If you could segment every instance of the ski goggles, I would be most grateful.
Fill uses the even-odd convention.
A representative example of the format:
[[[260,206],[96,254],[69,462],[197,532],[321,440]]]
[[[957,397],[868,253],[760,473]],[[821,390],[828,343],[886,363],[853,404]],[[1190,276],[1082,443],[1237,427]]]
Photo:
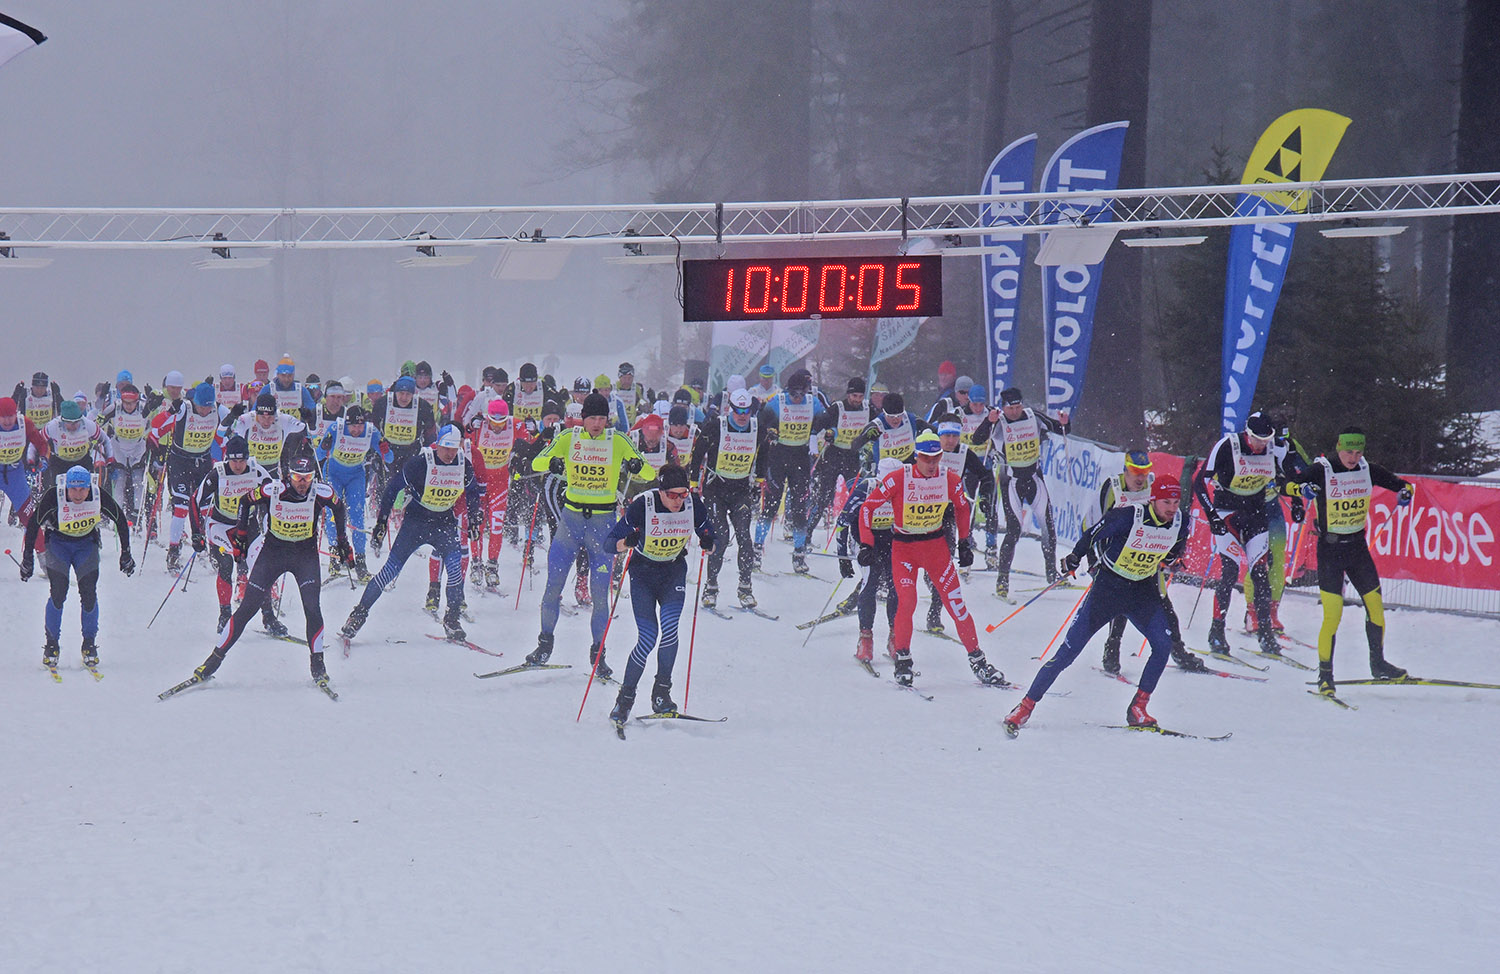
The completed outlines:
[[[686,500],[691,492],[688,488],[674,488],[663,491],[667,497],[674,500]]]
[[[1153,465],[1148,453],[1142,450],[1131,450],[1125,454],[1125,468],[1140,471],[1150,471]]]

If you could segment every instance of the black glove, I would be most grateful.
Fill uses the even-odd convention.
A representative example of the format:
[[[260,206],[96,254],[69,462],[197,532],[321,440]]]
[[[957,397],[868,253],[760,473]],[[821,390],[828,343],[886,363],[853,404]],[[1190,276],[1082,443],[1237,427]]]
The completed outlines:
[[[136,564],[128,548],[121,551],[119,562],[120,571],[127,577],[133,575],[136,568]]]
[[[559,457],[553,457],[549,464],[549,472],[556,475],[564,475],[566,468],[566,464],[563,458]]]
[[[34,559],[31,551],[27,550],[24,554],[20,566],[20,577],[23,582],[27,581],[34,575]]]
[[[972,546],[967,540],[959,542],[957,549],[958,561],[959,568],[968,568],[972,566],[974,562],[974,554]]]
[[[380,549],[387,530],[387,522],[384,518],[380,518],[371,530],[369,536],[370,543],[377,552]]]
[[[1305,515],[1305,506],[1301,498],[1295,498],[1291,501],[1290,508],[1290,512],[1293,523],[1298,524],[1304,523]]]
[[[1317,483],[1303,483],[1300,487],[1300,497],[1305,500],[1314,501],[1318,499],[1321,494],[1321,489]]]
[[[204,535],[200,533],[194,535],[191,540],[191,544],[194,551],[198,553],[203,553],[206,549],[206,539]]]
[[[230,409],[225,424],[231,427],[246,410],[246,403],[242,402],[236,404]]]
[[[632,457],[625,462],[624,466],[627,472],[632,475],[639,473],[642,469],[644,465],[642,460],[638,458]]]
[[[451,375],[447,370],[440,371],[440,377],[445,385],[451,389],[457,388],[457,384]]]
[[[1074,575],[1080,566],[1081,558],[1075,553],[1071,552],[1062,559],[1061,566],[1062,574],[1069,576]]]
[[[1414,496],[1415,490],[1411,484],[1406,484],[1398,493],[1398,507],[1405,507],[1410,504]]]
[[[477,541],[482,537],[484,517],[470,516],[468,522],[468,539],[471,541]]]
[[[855,575],[853,564],[849,558],[839,558],[839,567],[840,573],[843,578],[853,578]]]
[[[874,547],[861,547],[856,559],[860,565],[867,567],[873,566],[876,561],[876,555]]]
[[[1207,516],[1208,525],[1212,534],[1222,536],[1228,532],[1228,527],[1224,519],[1215,512],[1210,512]]]

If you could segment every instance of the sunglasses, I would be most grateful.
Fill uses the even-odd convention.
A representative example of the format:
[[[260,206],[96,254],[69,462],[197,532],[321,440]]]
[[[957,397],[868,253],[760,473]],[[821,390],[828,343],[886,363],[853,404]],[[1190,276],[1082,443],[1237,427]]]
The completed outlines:
[[[267,416],[274,416],[277,411],[273,408],[256,408],[256,415]]]
[[[665,491],[665,495],[670,498],[676,500],[684,500],[690,495],[690,490],[685,488],[679,488],[675,489],[670,489]]]
[[[731,406],[732,411],[737,414],[748,414],[752,411],[752,407],[745,407]]]

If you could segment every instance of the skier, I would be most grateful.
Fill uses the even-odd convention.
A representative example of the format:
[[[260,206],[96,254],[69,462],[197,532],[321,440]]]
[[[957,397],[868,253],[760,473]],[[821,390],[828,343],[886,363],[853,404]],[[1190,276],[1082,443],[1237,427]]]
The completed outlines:
[[[903,395],[894,392],[885,394],[875,420],[857,440],[854,448],[857,452],[862,449],[865,443],[872,442],[876,444],[875,454],[877,459],[889,457],[903,463],[909,462],[913,458],[915,438],[925,427],[914,414],[906,410]]]
[[[1245,430],[1226,434],[1215,443],[1194,481],[1194,492],[1204,511],[1210,529],[1221,572],[1215,591],[1213,617],[1208,638],[1209,650],[1223,654],[1229,651],[1224,627],[1234,586],[1239,579],[1242,560],[1254,582],[1253,602],[1261,653],[1280,656],[1280,647],[1272,625],[1270,609],[1271,589],[1267,562],[1268,536],[1265,497],[1267,490],[1277,484],[1280,474],[1275,456],[1269,449],[1276,430],[1268,416],[1257,411],[1247,418]],[[1211,495],[1208,484],[1215,485]]]
[[[1270,623],[1277,635],[1282,636],[1285,630],[1279,619],[1279,607],[1286,581],[1288,536],[1287,511],[1283,510],[1280,491],[1268,490],[1265,498],[1268,533],[1268,573],[1271,588]],[[1286,423],[1272,416],[1272,422],[1277,432],[1270,449],[1285,480],[1299,479],[1311,470],[1312,459],[1303,446],[1292,436]],[[1253,615],[1254,595],[1254,581],[1247,577],[1245,583],[1246,610],[1244,627],[1246,632],[1256,632],[1258,625]],[[1305,524],[1305,505],[1301,497],[1292,497],[1288,506],[1293,525]]]
[[[244,558],[235,556],[229,533],[238,522],[242,500],[256,488],[273,480],[267,470],[250,456],[247,442],[243,436],[236,434],[229,437],[222,450],[223,459],[213,465],[198,487],[189,510],[191,521],[190,541],[195,552],[201,553],[207,550],[217,572],[216,591],[219,607],[218,633],[222,632],[232,613],[232,598],[243,599],[249,568]],[[268,632],[281,636],[287,635],[287,630],[275,616],[272,604],[268,599],[263,606],[263,623]],[[236,595],[236,568],[238,568],[238,591]]]
[[[38,371],[33,374],[29,388],[19,381],[16,385],[11,397],[17,406],[36,428],[42,429],[57,415],[63,401],[61,390],[57,383],[50,380],[46,372]]]
[[[0,489],[11,502],[11,516],[24,529],[31,512],[32,487],[26,467],[39,465],[47,458],[50,448],[48,441],[28,417],[21,414],[16,401],[10,398],[0,398]]]
[[[623,411],[628,424],[634,424],[641,409],[640,390],[636,385],[633,365],[627,361],[620,364],[614,390],[612,397]]]
[[[510,406],[517,422],[531,421],[540,423],[547,394],[539,385],[536,366],[532,363],[528,362],[522,364],[518,372],[518,387],[512,389]]]
[[[391,458],[391,450],[376,425],[370,422],[362,406],[355,405],[344,408],[342,416],[330,426],[319,443],[316,459],[324,462],[324,477],[344,505],[354,550],[353,572],[358,582],[367,585],[371,578],[366,561],[366,539],[365,520],[367,489],[367,466],[372,459],[376,464]],[[329,574],[336,574],[339,569],[338,559],[335,555],[330,561]],[[327,542],[332,545],[334,538],[330,529]]]
[[[894,514],[888,501],[871,516],[870,522],[873,553],[867,557],[856,557],[863,552],[859,531],[860,512],[869,494],[884,478],[902,467],[901,462],[891,458],[880,459],[874,476],[859,478],[851,489],[837,520],[836,548],[842,578],[855,578],[854,559],[858,560],[862,577],[855,594],[859,629],[855,659],[868,664],[873,658],[873,626],[880,590],[885,586],[893,595],[886,601],[888,630],[887,653],[894,658],[894,633],[898,605],[891,576],[891,551]]]
[[[447,610],[442,619],[446,637],[459,642],[467,638],[458,618],[463,599],[462,550],[455,507],[462,498],[469,515],[469,539],[474,540],[482,522],[480,513],[481,493],[469,460],[463,454],[463,437],[457,426],[445,425],[431,447],[426,447],[406,461],[387,484],[370,541],[379,550],[397,493],[408,488],[412,498],[383,567],[366,586],[358,604],[353,608],[340,633],[351,640],[365,623],[370,609],[388,585],[394,582],[408,558],[421,546],[430,545],[442,560],[447,572]]]
[[[1336,632],[1343,612],[1343,587],[1346,576],[1364,602],[1371,675],[1374,679],[1399,681],[1407,676],[1407,671],[1388,662],[1384,656],[1384,617],[1379,575],[1369,551],[1365,530],[1374,486],[1396,492],[1398,506],[1407,507],[1416,493],[1414,484],[1365,459],[1366,433],[1353,425],[1340,432],[1333,456],[1318,456],[1309,471],[1296,476],[1292,488],[1298,496],[1317,503],[1317,566],[1323,620],[1318,638],[1319,660],[1318,692],[1334,695],[1333,658]]]
[[[754,386],[750,386],[745,389],[757,403],[757,408],[768,402],[780,392],[774,383],[776,371],[770,364],[764,364],[758,369],[757,382]]]
[[[591,391],[582,404],[581,426],[564,429],[532,461],[533,472],[548,472],[566,478],[556,531],[548,553],[548,580],[541,607],[541,628],[536,649],[526,657],[527,664],[544,664],[551,656],[564,583],[579,551],[586,553],[592,606],[590,662],[605,679],[613,673],[603,658],[602,638],[608,618],[608,594],[613,552],[606,539],[612,524],[622,466],[627,473],[651,480],[657,471],[647,465],[627,436],[609,427],[609,399]]]
[[[99,575],[101,538],[98,528],[101,518],[108,518],[114,525],[120,545],[119,569],[129,577],[136,567],[130,552],[129,523],[120,507],[100,489],[98,478],[83,466],[75,465],[56,478],[55,484],[42,494],[24,532],[20,577],[24,583],[34,574],[34,553],[39,532],[45,532],[45,565],[50,592],[44,615],[45,642],[43,663],[56,674],[62,613],[69,588],[69,571],[76,575],[80,599],[83,663],[92,670],[98,661],[96,643],[98,628],[97,584]]]
[[[971,506],[956,475],[942,470],[940,437],[926,430],[915,439],[913,464],[888,473],[872,491],[860,509],[861,564],[874,564],[874,518],[888,502],[893,515],[892,572],[899,607],[894,626],[895,681],[902,686],[911,686],[914,674],[910,649],[913,617],[917,604],[916,571],[924,570],[935,585],[952,618],[974,674],[985,685],[1006,685],[1003,675],[988,663],[978,641],[974,623],[962,597],[957,573],[951,560],[944,526],[950,513],[957,536],[958,567],[969,567],[974,559],[970,539]]]
[[[686,454],[681,454],[673,444],[664,434],[664,423],[662,417],[654,413],[647,413],[638,420],[630,434],[632,441],[648,466],[659,470],[669,464],[683,465]],[[626,490],[626,503],[631,501],[649,488],[647,483],[632,477]]]
[[[243,599],[225,626],[214,649],[193,674],[199,682],[214,676],[230,648],[237,642],[251,616],[268,604],[271,585],[287,572],[292,574],[300,593],[305,616],[310,672],[315,683],[331,695],[324,660],[324,626],[320,602],[321,589],[317,527],[325,510],[331,511],[337,530],[336,550],[347,566],[354,558],[345,530],[344,507],[327,484],[316,481],[316,463],[312,457],[302,453],[290,461],[285,476],[257,486],[241,499],[237,525],[227,533],[236,560],[247,558],[252,520],[265,520],[265,530],[258,553],[254,557]]]
[[[310,426],[316,423],[316,403],[309,390],[295,380],[295,365],[290,356],[284,356],[276,365],[274,378],[266,388],[275,398],[278,411]]]
[[[847,487],[851,488],[859,475],[860,459],[854,443],[873,420],[872,410],[864,401],[865,379],[853,376],[848,382],[844,399],[833,404],[814,421],[814,435],[821,435],[824,441],[823,451],[816,465],[811,530],[826,513],[831,517],[837,515],[832,510],[839,477],[843,478]]]
[[[1094,633],[1122,613],[1146,636],[1152,649],[1125,718],[1130,726],[1151,727],[1158,723],[1146,708],[1177,638],[1174,618],[1166,609],[1157,578],[1160,567],[1179,558],[1186,545],[1189,523],[1179,509],[1182,491],[1177,478],[1164,474],[1152,482],[1150,501],[1113,508],[1086,530],[1063,562],[1063,571],[1071,576],[1091,551],[1100,563],[1093,585],[1087,592],[1057,654],[1040,668],[1023,699],[1003,720],[1007,733],[1014,736],[1058,676],[1075,660]]]
[[[666,428],[665,435],[666,440],[676,451],[680,458],[690,458],[693,451],[693,446],[698,434],[696,426],[690,422],[689,411],[687,405],[669,405],[665,421]]]
[[[231,409],[236,405],[243,401],[243,391],[237,380],[234,365],[226,363],[220,367],[216,389],[216,396],[218,404],[227,409]]]
[[[270,381],[270,368],[268,362],[261,358],[254,363],[253,370],[254,380],[245,384],[242,389],[240,402],[246,404],[247,408],[254,405],[260,393]]]
[[[49,461],[42,483],[49,483],[61,476],[73,465],[83,465],[98,473],[104,471],[111,456],[108,442],[96,424],[85,416],[77,403],[71,400],[64,400],[57,415],[41,429],[49,444]]]
[[[743,389],[731,395],[729,410],[716,423],[707,425],[700,431],[693,448],[689,470],[692,481],[700,486],[703,498],[710,506],[717,542],[708,559],[708,578],[703,588],[702,605],[708,608],[716,607],[718,588],[717,577],[723,562],[723,553],[732,525],[737,549],[739,580],[737,595],[743,608],[753,609],[756,605],[751,578],[754,566],[754,550],[750,526],[753,508],[765,477],[769,447],[769,432],[758,425],[751,395]]]
[[[476,476],[484,487],[484,511],[480,531],[471,533],[471,560],[476,584],[480,582],[481,565],[483,584],[491,590],[499,590],[498,558],[503,545],[512,472],[511,466],[516,436],[508,405],[501,396],[492,396],[488,401],[485,414],[469,433],[470,451]],[[488,538],[488,559],[483,559],[486,534]]]
[[[230,411],[225,424],[232,432],[246,438],[250,456],[274,475],[284,474],[286,463],[299,452],[306,439],[306,426],[300,418],[278,411],[275,394],[268,389],[262,391],[254,401],[254,413],[249,415],[238,415],[243,404]]]
[[[998,489],[1005,519],[1005,535],[998,552],[996,596],[1009,601],[1009,575],[1016,546],[1023,532],[1021,517],[1027,505],[1044,511],[1042,545],[1046,579],[1049,584],[1056,581],[1056,534],[1048,488],[1040,470],[1041,445],[1049,433],[1068,434],[1070,426],[1067,419],[1055,420],[1024,405],[1022,391],[1013,387],[1001,392],[1001,408],[991,410],[974,434],[976,439],[987,434],[995,446],[995,467],[1001,471]]]
[[[651,696],[653,714],[675,714],[678,705],[671,699],[672,673],[678,648],[678,622],[684,606],[687,577],[686,551],[691,535],[696,533],[703,552],[712,551],[716,539],[705,505],[692,499],[687,471],[674,463],[661,468],[656,487],[633,500],[608,535],[620,555],[633,548],[629,566],[630,598],[638,633],[637,643],[628,660],[610,719],[620,726],[628,719],[648,656],[658,648],[657,671]]]
[[[204,382],[194,387],[191,400],[172,412],[164,412],[153,420],[147,446],[159,455],[164,450],[166,454],[165,475],[173,506],[166,563],[168,572],[176,572],[180,566],[180,547],[192,497],[212,464],[211,449],[221,437],[220,427],[233,422],[233,412],[218,405],[215,390],[209,383]],[[170,447],[161,445],[169,438]]]
[[[772,444],[768,456],[766,487],[763,493],[759,520],[755,529],[757,563],[777,509],[782,507],[784,489],[785,493],[784,515],[792,533],[793,550],[790,561],[796,574],[810,574],[806,559],[812,459],[809,446],[813,424],[824,412],[823,406],[812,394],[811,374],[804,369],[796,372],[790,377],[784,390],[761,408],[759,424],[770,433]]]
[[[982,460],[961,442],[962,424],[955,414],[948,413],[936,417],[936,429],[942,449],[941,466],[944,471],[956,474],[959,478],[960,486],[972,505],[982,485],[989,477],[989,472]],[[941,601],[931,576],[927,579],[930,596],[926,625],[927,632],[940,633],[944,631],[941,618]],[[967,582],[967,570],[962,575]]]

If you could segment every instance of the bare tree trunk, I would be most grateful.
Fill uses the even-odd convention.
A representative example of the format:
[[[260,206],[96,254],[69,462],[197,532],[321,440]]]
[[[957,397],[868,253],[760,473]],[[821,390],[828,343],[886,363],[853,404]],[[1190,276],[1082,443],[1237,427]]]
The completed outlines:
[[[1456,219],[1451,270],[1447,352],[1449,390],[1457,407],[1472,411],[1500,408],[1500,215],[1463,216]],[[1489,171],[1500,157],[1500,5],[1490,0],[1467,0],[1461,73],[1457,166],[1460,172]]]
[[[1142,382],[1146,371],[1142,343],[1141,260],[1138,251],[1118,246],[1106,260],[1096,313],[1085,397],[1080,411],[1088,418],[1090,431],[1106,440],[1127,447],[1144,441]],[[1119,185],[1123,187],[1145,187],[1152,0],[1094,0],[1086,112],[1087,125],[1128,119],[1130,128],[1124,143]]]

